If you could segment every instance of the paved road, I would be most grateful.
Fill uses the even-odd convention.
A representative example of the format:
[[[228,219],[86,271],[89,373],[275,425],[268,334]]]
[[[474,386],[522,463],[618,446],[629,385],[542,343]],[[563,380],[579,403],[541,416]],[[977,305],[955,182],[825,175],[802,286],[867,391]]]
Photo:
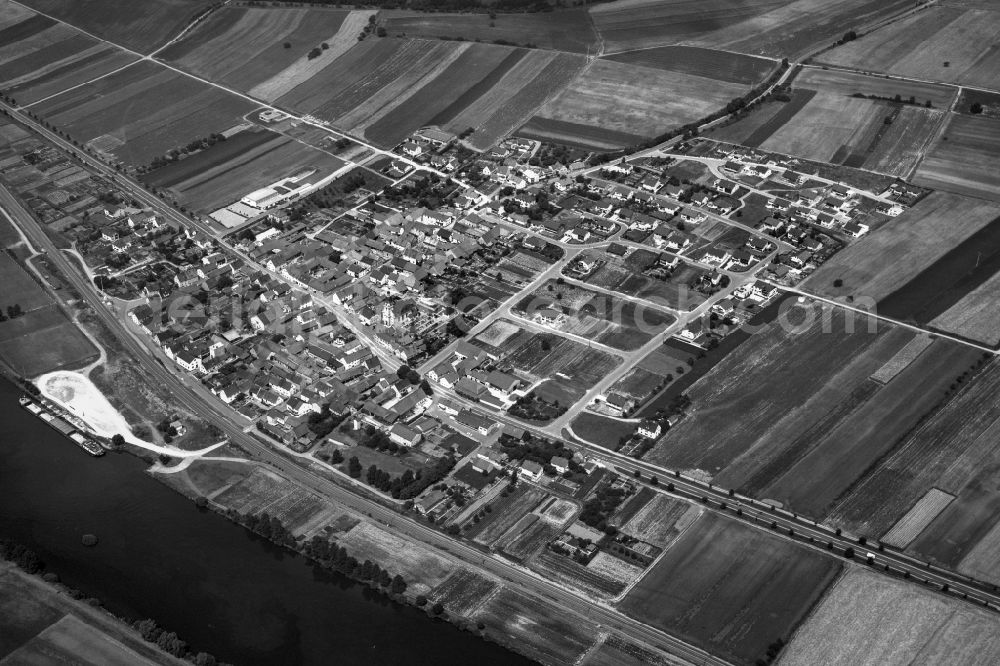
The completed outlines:
[[[530,595],[543,597],[549,602],[623,634],[664,650],[692,664],[715,664],[722,666],[728,663],[676,638],[578,594],[553,584],[505,560],[493,557],[467,544],[455,540],[407,516],[403,516],[373,500],[341,487],[325,476],[281,454],[251,435],[235,422],[231,410],[219,407],[216,400],[198,394],[191,383],[182,380],[160,363],[126,331],[117,313],[107,307],[86,278],[81,276],[68,257],[59,250],[25,209],[9,192],[0,187],[0,204],[11,216],[36,248],[45,251],[51,261],[90,306],[102,322],[159,386],[163,387],[179,405],[208,422],[216,424],[233,444],[251,454],[254,458],[270,465],[297,483],[363,514],[370,515],[396,533],[445,551],[471,567],[486,571],[505,580],[513,588]]]

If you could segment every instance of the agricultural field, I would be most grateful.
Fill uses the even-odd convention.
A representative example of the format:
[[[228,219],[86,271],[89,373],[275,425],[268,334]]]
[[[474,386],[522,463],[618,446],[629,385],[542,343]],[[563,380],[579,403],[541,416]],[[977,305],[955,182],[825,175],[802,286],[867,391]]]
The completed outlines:
[[[210,0],[162,0],[149,5],[137,3],[132,0],[24,0],[23,4],[96,35],[111,42],[145,54],[150,53],[183,30],[196,15],[211,4]]]
[[[543,663],[568,666],[577,662],[581,656],[591,648],[599,634],[597,626],[588,620],[562,612],[557,613],[539,601],[505,588],[490,599],[480,610],[474,619],[486,623],[488,635],[502,644],[517,646],[517,651]]]
[[[909,583],[857,567],[850,567],[831,589],[796,633],[780,657],[780,664],[794,666],[815,664],[817,655],[822,655],[823,663],[833,666],[850,666],[863,663],[898,666],[922,663],[987,664],[1000,661],[1000,622],[995,614]]]
[[[785,102],[770,102],[711,135],[716,138],[807,159],[879,171],[904,177],[911,172],[937,132],[955,95],[954,89],[940,85],[892,80],[845,72],[806,69],[796,77],[791,101]],[[856,95],[873,95],[884,99],[870,99]],[[896,95],[900,95],[901,103],[893,102]],[[913,97],[914,104],[905,103]]]
[[[747,86],[695,75],[603,59],[594,62],[560,94],[542,108],[520,132],[527,136],[601,149],[619,148],[703,117],[723,107],[732,99],[746,92]]]
[[[776,63],[772,60],[730,52],[687,46],[665,46],[663,47],[618,53],[604,58],[611,61],[664,70],[748,86],[753,86],[764,80],[776,67]]]
[[[229,87],[268,101],[272,101],[309,77],[311,69],[321,69],[357,43],[357,35],[367,22],[367,12],[349,12],[345,10],[318,8],[262,8],[227,6],[216,11],[183,39],[167,47],[158,55],[164,60],[206,79],[222,83]],[[317,56],[310,59],[309,52],[325,43],[329,46]],[[361,18],[360,25],[347,20],[350,14]]]
[[[0,310],[7,314],[7,308],[17,305],[24,314],[0,323],[0,357],[21,376],[34,377],[54,370],[80,366],[97,358],[98,350],[31,276],[8,254],[0,252],[0,280],[4,285],[0,300]]]
[[[467,616],[473,613],[495,593],[500,587],[498,583],[476,572],[466,569],[460,569],[453,573],[433,591],[434,596],[449,612],[462,616]]]
[[[500,538],[512,527],[525,516],[530,514],[541,502],[546,495],[543,491],[520,483],[507,497],[499,497],[492,501],[490,505],[492,509],[481,521],[472,524],[465,532],[466,536],[484,545],[491,545]]]
[[[492,347],[478,335],[472,342],[500,357],[500,366],[511,370],[530,382],[548,379],[540,388],[563,404],[571,404],[583,396],[588,388],[596,384],[616,367],[620,361],[617,357],[600,350],[590,349],[584,344],[554,334],[544,333],[531,333],[518,327],[519,331],[506,338],[501,347]]]
[[[697,1],[693,0],[665,3],[652,0],[625,0],[619,2],[597,5],[589,10],[608,53],[680,43],[777,58],[786,57],[793,60],[840,37],[848,26],[856,29],[880,20],[910,6],[905,0],[878,1],[872,0],[850,0],[831,4],[820,0],[749,0],[735,4],[724,0]]]
[[[956,193],[1000,201],[1000,119],[976,116],[953,114],[915,173],[913,182],[919,185]]]
[[[267,512],[270,516],[279,518],[286,527],[294,533],[313,522],[314,518],[329,509],[328,503],[276,473],[257,467],[251,474],[231,485],[213,498],[213,502],[228,509],[232,509],[242,514]]]
[[[405,578],[409,584],[409,589],[421,593],[427,593],[445,581],[455,570],[455,565],[420,543],[408,540],[381,529],[368,522],[362,522],[344,534],[336,536],[338,544],[346,548],[351,555],[361,561],[368,560],[384,563]]]
[[[932,488],[880,539],[881,543],[898,548],[904,549],[953,501],[955,497],[936,488]]]
[[[638,580],[644,573],[644,568],[602,551],[589,562],[586,568],[590,571],[604,579],[612,581],[624,588]]]
[[[771,468],[797,447],[813,445],[808,429],[826,415],[844,417],[837,408],[848,409],[856,390],[864,387],[867,378],[914,336],[909,331],[895,329],[840,309],[811,304],[799,305],[789,301],[781,316],[750,337],[695,382],[687,391],[692,403],[687,418],[672,428],[647,457],[670,468],[697,469],[714,476],[724,470],[727,487],[756,484],[755,477],[772,478]],[[731,419],[733,413],[742,414],[741,419]]]
[[[899,216],[892,219],[859,241],[838,252],[803,283],[802,288],[823,297],[840,299],[850,296],[880,301],[908,283],[958,245],[994,220],[1000,213],[1000,206],[984,201],[935,191]]]
[[[795,626],[804,618],[843,567],[833,558],[773,537],[763,532],[713,513],[705,513],[684,532],[620,603],[620,609],[637,619],[680,636],[736,662],[749,663],[763,656],[769,644],[779,638],[787,640]]]
[[[564,320],[552,326],[555,330],[583,337],[619,350],[637,350],[677,319],[663,310],[596,292],[567,283],[560,284],[557,280],[549,280],[537,290],[514,306],[514,310],[520,315],[530,319],[537,310],[544,307],[557,307],[567,314]]]
[[[828,520],[856,533],[876,537],[887,536],[915,506],[932,518],[907,545],[910,551],[935,560],[946,566],[956,567],[973,552],[980,553],[971,559],[979,573],[994,581],[1000,581],[1000,573],[994,551],[991,559],[982,558],[983,553],[995,547],[992,536],[1000,507],[1000,488],[996,483],[1000,460],[994,445],[1000,424],[1000,375],[994,363],[989,363],[969,382],[967,374],[957,395],[917,428],[851,490],[833,509]],[[933,517],[930,509],[944,505],[943,494],[955,497]],[[929,505],[925,497],[932,491],[943,501]],[[915,519],[915,525],[908,531],[915,532],[921,525]]]
[[[606,599],[613,599],[619,596],[626,587],[625,583],[607,577],[597,570],[581,564],[570,557],[558,554],[545,550],[537,555],[531,562],[529,566],[547,579],[572,587],[599,598]]]
[[[597,39],[592,22],[584,9],[569,9],[542,13],[497,13],[495,18],[483,13],[446,14],[389,10],[380,13],[380,22],[391,36],[462,39],[470,41],[496,42],[578,53],[596,51]]]
[[[274,78],[292,81],[289,85],[252,88],[251,93],[327,120],[344,129],[363,134],[371,141],[391,147],[421,126],[434,125],[457,134],[471,128],[475,130],[468,141],[483,149],[522,124],[552,93],[568,83],[584,64],[585,57],[499,45],[434,40],[385,38],[364,40],[333,59],[322,55],[314,59],[327,64],[293,80],[281,73]]]
[[[679,538],[704,512],[703,508],[685,501],[661,494],[657,494],[643,506],[624,524],[619,527],[620,531],[637,539],[657,546],[665,550]]]
[[[241,122],[241,117],[255,108],[253,103],[148,61],[142,61],[97,81],[65,92],[35,105],[32,110],[47,121],[62,128],[73,138],[97,150],[114,155],[120,160],[135,165],[146,165],[154,158],[197,139],[226,130]]]
[[[29,104],[95,77],[103,75],[136,60],[136,56],[102,43],[65,25],[6,2],[0,4],[6,19],[0,25],[0,88],[22,105]]]
[[[344,166],[344,162],[331,154],[300,143],[283,135],[265,130],[245,130],[198,153],[148,173],[142,177],[143,181],[171,192],[178,203],[197,211],[207,212],[239,200],[242,196],[306,169],[316,169],[308,180],[315,183],[327,178]]]
[[[1000,52],[994,47],[1000,37],[1000,13],[994,3],[972,6],[962,3],[957,6],[935,5],[819,56],[821,62],[845,67],[978,87],[996,88],[996,73],[1000,67]]]

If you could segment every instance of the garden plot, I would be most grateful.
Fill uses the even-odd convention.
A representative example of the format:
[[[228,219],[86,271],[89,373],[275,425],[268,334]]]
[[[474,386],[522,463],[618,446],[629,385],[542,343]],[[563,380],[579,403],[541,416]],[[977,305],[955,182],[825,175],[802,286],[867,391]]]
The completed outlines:
[[[642,541],[666,549],[704,512],[703,508],[693,504],[661,494],[658,494],[644,506],[625,524],[621,526],[620,531]]]
[[[448,611],[460,616],[466,616],[474,612],[500,588],[498,583],[476,572],[466,569],[460,569],[453,573],[433,591],[434,598],[444,605]]]

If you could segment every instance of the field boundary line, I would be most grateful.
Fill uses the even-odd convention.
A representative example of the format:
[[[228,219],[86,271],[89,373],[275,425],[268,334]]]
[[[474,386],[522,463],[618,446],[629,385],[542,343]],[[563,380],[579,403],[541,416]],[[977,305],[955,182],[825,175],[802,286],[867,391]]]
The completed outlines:
[[[123,66],[84,82],[71,86],[33,102],[20,106],[21,109],[27,109],[61,95],[81,87],[88,85],[122,71],[143,61],[143,59],[138,59]]]

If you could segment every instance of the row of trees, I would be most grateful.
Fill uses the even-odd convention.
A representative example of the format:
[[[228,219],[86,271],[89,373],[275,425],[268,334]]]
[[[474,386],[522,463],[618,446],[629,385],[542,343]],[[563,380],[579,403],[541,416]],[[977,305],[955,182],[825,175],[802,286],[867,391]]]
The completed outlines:
[[[374,465],[370,465],[365,473],[365,481],[374,488],[389,494],[395,499],[409,500],[417,496],[430,486],[443,480],[454,467],[457,461],[454,457],[449,455],[438,459],[432,466],[419,469],[415,473],[409,469],[399,476],[395,477]],[[360,479],[364,468],[356,456],[352,456],[348,463],[348,474],[353,478]]]
[[[360,562],[348,553],[345,547],[332,543],[318,535],[304,545],[303,551],[307,556],[317,561],[326,568],[332,569],[362,582],[370,582],[395,595],[401,595],[407,590],[407,583],[400,574],[393,575],[377,563],[367,560]]]
[[[6,315],[0,310],[0,322],[10,319],[12,320],[25,314],[20,305],[16,303],[6,308]]]

